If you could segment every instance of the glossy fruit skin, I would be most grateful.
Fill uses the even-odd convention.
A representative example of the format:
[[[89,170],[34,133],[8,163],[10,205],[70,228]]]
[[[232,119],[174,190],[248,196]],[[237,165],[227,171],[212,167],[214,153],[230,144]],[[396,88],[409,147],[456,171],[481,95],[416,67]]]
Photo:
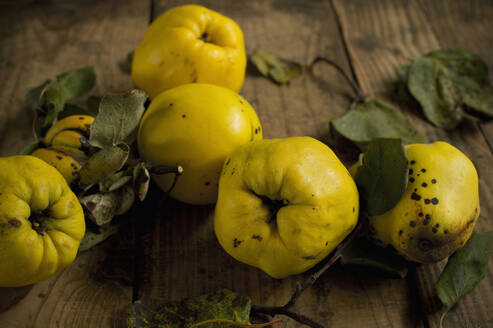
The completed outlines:
[[[29,285],[47,279],[73,262],[76,256],[80,242],[85,234],[85,224],[83,210],[76,196],[70,189],[63,177],[56,169],[37,158],[32,156],[14,156],[0,158],[0,287],[13,287]],[[36,216],[39,224],[36,228],[29,219],[34,221]]]
[[[134,84],[153,98],[163,91],[186,83],[206,83],[218,85],[229,88],[237,92],[242,88],[246,67],[246,56],[243,35],[240,28],[233,20],[207,8],[196,5],[185,5],[171,9],[160,16],[151,24],[134,53],[132,62],[131,77]]]
[[[183,202],[193,204],[209,204],[216,202],[219,176],[225,159],[236,147],[251,141],[262,139],[262,129],[258,118],[255,112],[245,99],[229,89],[213,85],[203,84],[187,84],[165,91],[153,100],[140,123],[137,140],[140,156],[151,165],[181,165],[184,171],[170,195],[174,198]],[[162,190],[167,191],[170,187],[174,178],[173,174],[153,175],[154,180]]]
[[[327,256],[356,226],[359,208],[359,197],[355,183],[347,170],[330,148],[315,139],[307,137],[292,137],[294,138],[265,140],[249,143],[237,148],[225,162],[220,181],[218,200],[215,211],[214,222],[215,233],[221,246],[232,256],[238,260],[261,269],[274,278],[283,278],[290,275],[301,273],[312,267]]]
[[[436,142],[432,144],[414,144],[405,146],[410,168],[408,186],[401,200],[393,209],[382,215],[370,218],[373,236],[378,241],[384,244],[390,244],[409,260],[424,263],[437,262],[449,256],[458,249],[462,247],[469,238],[480,213],[478,177],[474,164],[460,151],[446,142]]]

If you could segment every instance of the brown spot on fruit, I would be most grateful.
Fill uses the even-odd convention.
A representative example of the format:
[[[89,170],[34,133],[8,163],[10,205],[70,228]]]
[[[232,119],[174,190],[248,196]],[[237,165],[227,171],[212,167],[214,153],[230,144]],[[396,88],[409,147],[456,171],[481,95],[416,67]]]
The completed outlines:
[[[328,241],[326,241],[325,244],[325,246],[328,246]]]
[[[208,182],[207,180],[204,184],[205,186],[209,186],[210,184],[209,180]]]
[[[413,192],[411,196],[412,201],[413,200],[416,200],[417,201],[421,199],[421,196],[419,195],[415,192]]]
[[[418,215],[419,217],[423,217],[423,213],[421,211]]]
[[[437,180],[436,179],[432,179],[431,182],[432,184],[436,184]]]
[[[62,157],[57,155],[56,157],[58,160],[62,160]]]
[[[427,225],[431,219],[431,215],[430,214],[426,214],[425,218],[423,222],[423,225]]]
[[[411,160],[410,164],[413,165],[416,163],[415,160]]]
[[[425,204],[430,204],[431,202],[431,200],[429,199],[424,199]]]
[[[426,172],[426,169],[423,168],[422,170],[421,168],[421,172],[424,173]]]
[[[302,258],[302,259],[307,260],[313,260],[316,258],[313,256],[305,256],[303,257]]]
[[[233,243],[233,247],[236,248],[242,243],[242,241],[237,239],[238,238],[234,238]]]
[[[262,241],[263,238],[259,235],[252,235],[252,239],[258,240],[259,242]]]
[[[441,226],[437,223],[435,226],[435,228],[439,228],[437,227]]]
[[[403,230],[399,230],[399,235],[400,237],[403,233]]]
[[[182,118],[186,118],[186,114],[182,114]]]
[[[437,229],[436,228],[432,228],[432,232],[435,233],[437,232]]]
[[[11,219],[6,222],[12,227],[17,229],[18,228],[22,225],[22,222],[19,220],[15,218],[13,219]]]
[[[411,177],[409,180],[412,184],[415,180],[414,179],[414,178]]]
[[[426,239],[420,239],[418,243],[418,247],[421,251],[426,252],[430,250],[433,246],[432,242],[430,240]]]
[[[411,227],[415,227],[416,226],[416,222],[414,221],[410,221],[410,225]]]
[[[412,175],[413,174],[413,170],[411,169],[409,169],[409,175]]]
[[[422,187],[426,188],[427,187],[427,183],[423,182],[422,185]]]
[[[431,203],[434,205],[437,205],[439,202],[437,198],[435,197],[431,199]]]

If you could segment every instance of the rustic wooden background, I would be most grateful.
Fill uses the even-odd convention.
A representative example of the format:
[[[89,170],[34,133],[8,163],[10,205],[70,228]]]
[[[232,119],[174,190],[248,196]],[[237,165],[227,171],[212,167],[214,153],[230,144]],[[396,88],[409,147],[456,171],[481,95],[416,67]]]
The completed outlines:
[[[194,207],[163,199],[156,191],[149,200],[132,211],[136,224],[107,242],[80,255],[73,265],[45,282],[21,289],[0,288],[0,327],[101,327],[120,326],[124,308],[137,298],[158,297],[175,300],[212,291],[224,287],[249,295],[256,304],[283,305],[302,276],[281,280],[273,280],[260,271],[237,262],[227,255],[215,240],[211,223],[213,206]],[[437,48],[462,48],[482,55],[493,72],[493,1],[402,0],[322,0],[252,0],[248,1],[216,0],[193,1],[232,17],[243,28],[248,52],[261,47],[305,64],[320,55],[334,59],[352,75],[364,92],[393,100],[387,92],[396,78],[396,68],[413,57]],[[13,155],[32,139],[30,126],[32,117],[23,100],[27,89],[61,72],[92,64],[97,72],[96,94],[129,89],[133,86],[124,68],[126,56],[135,48],[150,22],[166,10],[184,2],[159,0],[149,1],[83,0],[77,1],[0,1],[0,155]],[[421,266],[411,271],[406,279],[387,279],[368,272],[348,269],[337,265],[302,296],[296,310],[313,317],[331,327],[438,327],[440,305],[434,294],[434,284],[444,263]],[[289,85],[280,87],[252,73],[248,73],[242,93],[258,112],[267,138],[307,135],[327,141],[328,120],[346,111],[351,101],[351,90],[333,69],[320,65],[313,76],[306,74]],[[481,214],[476,231],[493,230],[493,123],[481,124],[466,120],[454,132],[446,133],[426,123],[418,109],[401,103],[401,107],[412,122],[431,140],[445,140],[457,146],[473,160],[480,174]],[[493,327],[493,261],[486,277],[446,318],[445,327]],[[335,148],[347,163],[355,156],[355,149],[346,144]],[[299,327],[290,320],[286,327]]]

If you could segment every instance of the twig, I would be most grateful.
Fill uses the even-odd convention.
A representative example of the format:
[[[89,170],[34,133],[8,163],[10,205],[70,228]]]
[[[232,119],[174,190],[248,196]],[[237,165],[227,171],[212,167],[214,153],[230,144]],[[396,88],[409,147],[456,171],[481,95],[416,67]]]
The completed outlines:
[[[322,62],[326,63],[334,67],[345,79],[350,85],[354,92],[356,97],[351,105],[351,107],[358,103],[363,102],[366,97],[358,85],[344,70],[341,66],[334,61],[324,57],[317,57],[309,64],[308,69],[313,73],[313,68],[317,63]]]
[[[259,314],[265,314],[274,316],[275,315],[284,315],[291,318],[296,321],[307,326],[315,328],[325,328],[323,325],[306,316],[302,315],[286,309],[284,307],[276,307],[264,306],[252,305],[252,312]]]
[[[290,309],[294,306],[301,295],[306,289],[314,284],[320,276],[336,262],[342,256],[342,252],[346,246],[350,244],[353,240],[366,232],[368,228],[368,218],[362,215],[356,227],[338,246],[332,254],[321,267],[302,282],[298,284],[295,291],[288,302],[282,306],[265,306],[253,305],[252,308],[253,313],[274,315],[279,314],[288,316],[302,324],[315,328],[324,328],[324,326],[307,317],[290,311]]]
[[[237,327],[258,328],[270,326],[274,324],[282,322],[282,319],[278,319],[263,323],[258,324],[242,323],[236,322],[232,320],[222,319],[209,319],[211,320],[207,320],[191,325],[190,328],[193,328],[201,326],[206,324],[213,323],[222,323],[229,324],[229,325]]]

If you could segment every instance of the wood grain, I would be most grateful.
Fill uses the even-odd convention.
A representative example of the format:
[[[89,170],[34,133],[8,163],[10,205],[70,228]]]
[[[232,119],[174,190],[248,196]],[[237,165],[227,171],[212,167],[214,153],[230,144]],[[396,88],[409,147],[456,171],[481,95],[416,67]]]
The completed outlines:
[[[254,303],[268,305],[280,305],[287,301],[302,276],[279,280],[272,279],[261,271],[238,262],[224,252],[215,238],[212,225],[213,206],[191,206],[168,200],[160,205],[155,218],[155,224],[141,237],[147,249],[141,267],[141,272],[138,298],[157,297],[174,300],[214,291],[219,288],[225,287],[252,297]],[[347,58],[330,2],[310,1],[256,1],[240,2],[211,0],[199,2],[232,18],[242,27],[245,36],[247,51],[251,53],[255,48],[259,47],[306,65],[315,57],[321,55],[334,59],[350,73]],[[343,327],[403,327],[416,326],[419,321],[412,305],[413,294],[406,280],[387,280],[362,271],[349,272],[347,268],[336,266],[303,295],[296,307],[296,311],[315,318],[328,326]],[[333,69],[321,65],[316,67],[314,77],[307,73],[286,86],[280,87],[249,70],[242,93],[258,112],[267,138],[307,135],[326,140],[329,120],[347,109],[350,103],[351,91],[344,81]],[[156,1],[154,8],[155,17],[181,2],[175,1]],[[301,326],[288,320],[286,327],[296,327]]]
[[[132,88],[129,77],[120,69],[119,64],[138,43],[149,22],[150,5],[148,1],[103,1],[87,0],[75,2],[20,2],[16,4],[0,3],[0,77],[3,82],[0,92],[0,152],[2,156],[15,154],[32,139],[31,129],[32,113],[24,104],[26,89],[68,70],[93,64],[97,74],[96,94]],[[132,299],[133,265],[133,231],[128,231],[104,245],[80,255],[74,263],[63,272],[42,283],[36,284],[22,300],[7,311],[0,314],[0,327],[93,327],[110,326],[123,307],[129,305]],[[8,298],[10,293],[8,289],[0,289],[0,298]]]
[[[456,47],[457,36],[462,34],[463,38],[473,39],[475,35],[472,30],[465,31],[467,23],[448,18],[452,21],[438,33],[439,17],[447,13],[445,2],[433,5],[438,7],[434,15],[429,7],[423,8],[428,2],[422,1],[423,7],[416,1],[380,1],[376,2],[360,1],[347,2],[335,0],[335,6],[343,27],[343,34],[349,50],[357,77],[364,91],[386,97],[388,94],[382,94],[397,77],[395,71],[398,66],[406,63],[414,56],[423,54],[431,50],[446,47]],[[459,148],[475,163],[480,179],[481,215],[475,230],[480,231],[492,230],[493,224],[489,218],[493,213],[491,198],[493,194],[493,158],[486,140],[475,122],[466,119],[455,131],[447,133],[435,128],[423,120],[420,109],[414,105],[397,100],[396,104],[401,107],[415,126],[426,133],[430,141],[441,140],[447,141]],[[487,276],[473,292],[465,297],[460,303],[447,317],[446,324],[454,327],[487,326],[493,319],[493,314],[487,310],[492,301],[493,263],[490,262]],[[427,317],[430,327],[438,327],[440,304],[435,295],[434,286],[444,263],[435,265],[424,265],[418,268],[417,273],[418,286],[423,303],[423,309]],[[488,15],[477,10],[464,15],[474,22],[485,22]],[[463,43],[468,50],[478,52],[473,43]],[[492,52],[482,49],[484,53],[488,52],[485,58],[490,58]],[[447,35],[442,44],[442,35]]]

